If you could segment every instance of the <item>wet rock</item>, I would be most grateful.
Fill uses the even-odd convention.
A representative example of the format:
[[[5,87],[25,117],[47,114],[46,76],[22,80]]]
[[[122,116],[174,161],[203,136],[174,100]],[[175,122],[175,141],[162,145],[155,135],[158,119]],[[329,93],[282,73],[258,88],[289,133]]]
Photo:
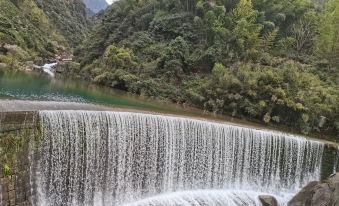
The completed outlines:
[[[296,195],[293,198],[288,204],[288,206],[339,206],[339,173],[336,173],[338,174],[332,176],[328,179],[327,180],[322,182],[318,181],[315,181],[310,183],[306,186]]]
[[[321,182],[318,181],[313,181],[315,182],[311,182],[307,185],[295,196],[293,198],[289,203],[288,205],[291,206],[296,206],[311,205],[312,197],[314,193],[313,191],[316,186]]]
[[[261,195],[260,194],[259,199],[261,202],[263,206],[278,206],[278,202],[277,202],[276,198],[270,195]]]

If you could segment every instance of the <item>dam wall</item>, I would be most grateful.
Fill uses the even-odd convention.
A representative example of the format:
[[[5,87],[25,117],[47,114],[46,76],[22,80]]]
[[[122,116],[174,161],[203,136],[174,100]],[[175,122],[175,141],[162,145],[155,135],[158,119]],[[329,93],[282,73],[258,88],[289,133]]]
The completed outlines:
[[[38,193],[36,184],[35,175],[37,169],[33,162],[37,162],[32,157],[40,159],[39,155],[44,157],[44,151],[37,155],[31,153],[37,149],[32,146],[32,142],[40,141],[42,128],[41,127],[41,117],[38,112],[32,111],[8,111],[4,112],[0,112],[0,161],[1,165],[0,182],[0,206],[25,205],[32,205],[37,202],[36,198]],[[146,122],[145,125],[152,123],[155,125],[164,124],[164,128],[173,121],[173,128],[180,128],[184,125],[192,125],[187,128],[194,133],[189,134],[195,138],[195,132],[203,128],[205,123],[182,119],[180,123],[176,123],[174,116],[168,119],[159,115],[148,117],[141,115],[127,114],[123,112],[115,114],[102,114],[98,115],[97,112],[87,113],[74,113],[74,111],[68,113],[76,115],[70,122],[67,118],[68,112],[64,112],[58,115],[59,120],[66,121],[59,126],[67,126],[67,123],[72,123],[72,128],[77,129],[77,118],[81,117],[81,121],[85,121],[86,118],[92,118],[93,124],[95,124],[96,117],[97,119],[111,125],[109,118],[122,119],[131,116],[130,121],[139,118]],[[324,148],[322,153],[321,172],[321,177],[325,179],[336,170],[332,163],[338,161],[338,153],[336,144],[328,142],[324,142]],[[59,127],[54,127],[53,120],[55,113],[47,113],[51,119],[43,120],[49,123],[49,128],[44,128],[44,136],[53,137],[53,135],[45,133],[55,131]],[[145,131],[142,130],[132,135],[143,137]],[[261,144],[254,144],[255,138],[251,137],[251,145],[259,148]],[[134,125],[134,131],[138,127],[142,128],[142,122],[139,122]],[[220,131],[224,131],[224,128],[213,123],[212,127],[217,127]],[[159,137],[163,138],[167,133],[159,133]],[[88,139],[92,135],[103,136],[100,134],[94,133],[87,137]],[[115,132],[109,129],[104,128],[108,133]],[[58,134],[61,139],[62,131],[58,130]],[[206,132],[211,132],[208,125]],[[195,196],[189,192],[184,196],[190,195]],[[172,134],[173,138],[179,134]],[[132,164],[139,164],[139,160]],[[188,167],[181,167],[186,171]],[[253,129],[254,132],[261,131]],[[157,137],[151,140],[156,141]],[[166,154],[161,151],[159,154]],[[264,141],[262,136],[260,141]],[[184,143],[189,146],[189,142]],[[241,144],[235,148],[240,148]],[[70,129],[69,133],[74,132]],[[200,172],[196,174],[205,174]],[[150,200],[154,202],[159,200]],[[98,124],[96,127],[101,128]],[[252,135],[252,131],[248,134]],[[211,177],[214,175],[212,171]],[[242,170],[247,167],[242,167]],[[117,126],[122,124],[120,122]],[[229,138],[225,137],[225,140]]]
[[[31,188],[32,188],[30,176],[30,162],[29,155],[30,157],[29,143],[31,140],[38,136],[38,131],[36,119],[36,113],[32,112],[12,112],[10,113],[0,113],[0,187],[0,206],[13,206],[20,205],[27,206],[31,205],[32,199],[34,192]]]

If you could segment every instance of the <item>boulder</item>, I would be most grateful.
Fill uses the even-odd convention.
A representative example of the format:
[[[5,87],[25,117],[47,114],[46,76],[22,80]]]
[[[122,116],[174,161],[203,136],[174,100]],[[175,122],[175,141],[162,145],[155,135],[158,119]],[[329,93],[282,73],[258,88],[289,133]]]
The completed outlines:
[[[332,175],[331,177],[326,180],[321,182],[317,181],[311,182],[306,186],[289,201],[288,206],[339,206],[339,173],[335,174],[337,175]]]
[[[278,202],[277,202],[276,198],[270,195],[261,195],[260,194],[259,199],[261,202],[263,206],[278,206]]]
[[[8,68],[8,65],[5,63],[0,63],[0,69],[7,68]]]

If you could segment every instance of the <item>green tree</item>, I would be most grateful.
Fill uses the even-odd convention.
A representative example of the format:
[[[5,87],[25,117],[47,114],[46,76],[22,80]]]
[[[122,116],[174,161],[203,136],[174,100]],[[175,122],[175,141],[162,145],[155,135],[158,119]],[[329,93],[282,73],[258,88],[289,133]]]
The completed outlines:
[[[185,72],[189,72],[187,70],[187,60],[189,53],[189,46],[187,42],[181,37],[180,36],[173,40],[172,40],[168,47],[167,46],[162,57],[158,65],[156,72],[159,74],[163,74],[169,78],[174,77],[178,80],[180,80]]]
[[[320,22],[318,27],[319,29],[317,38],[316,43],[316,51],[320,57],[328,60],[332,66],[339,66],[339,0],[330,0],[326,5],[325,11],[322,13]]]
[[[237,46],[240,53],[240,56],[246,60],[254,59],[255,60],[259,59],[261,51],[260,50],[263,46],[262,38],[261,40],[260,36],[260,32],[263,30],[263,26],[255,21],[258,15],[258,11],[254,9],[251,0],[240,0],[237,6],[234,10],[233,13],[235,21],[235,27],[233,33],[236,39]]]
[[[109,69],[126,69],[133,70],[137,67],[137,63],[134,61],[134,57],[132,51],[128,49],[124,48],[121,48],[114,45],[110,45],[106,50],[104,54],[103,59],[104,67],[106,67]]]
[[[308,53],[312,52],[313,49],[317,26],[317,18],[318,18],[317,14],[313,11],[309,11],[303,15],[297,23],[292,26],[292,31],[293,37],[295,40],[293,47],[298,52]]]

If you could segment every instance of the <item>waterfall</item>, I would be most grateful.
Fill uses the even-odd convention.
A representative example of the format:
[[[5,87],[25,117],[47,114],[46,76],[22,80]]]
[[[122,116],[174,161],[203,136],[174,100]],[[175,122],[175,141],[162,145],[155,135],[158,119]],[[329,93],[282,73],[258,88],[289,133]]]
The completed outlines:
[[[50,64],[46,64],[41,67],[43,71],[49,75],[49,76],[53,78],[55,75],[53,69],[54,71],[53,67],[57,65],[59,63],[48,63]]]
[[[185,206],[189,205],[189,206],[193,205],[214,206],[234,206],[255,205],[262,206],[257,198],[259,194],[251,191],[236,191],[206,190],[198,191],[179,192],[157,196],[153,198],[148,198],[129,204],[123,206],[151,206],[149,205],[156,206],[181,206],[181,205]]]
[[[242,205],[258,205],[257,194],[273,194],[279,197],[290,196],[307,183],[320,178],[320,173],[324,144],[301,137],[270,131],[259,130],[237,126],[178,117],[136,113],[120,112],[61,111],[40,111],[41,133],[35,164],[38,196],[37,205],[168,205],[221,205],[225,206]]]

